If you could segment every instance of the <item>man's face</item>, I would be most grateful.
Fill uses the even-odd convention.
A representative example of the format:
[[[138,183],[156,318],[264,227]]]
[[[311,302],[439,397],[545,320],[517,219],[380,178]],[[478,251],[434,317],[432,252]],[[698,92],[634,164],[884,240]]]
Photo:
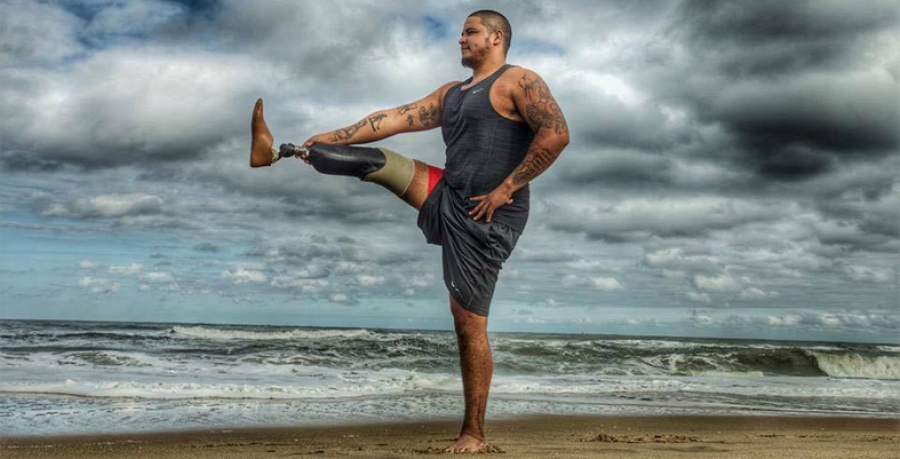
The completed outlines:
[[[490,39],[491,35],[478,17],[469,17],[465,22],[459,42],[461,50],[461,61],[463,66],[473,68],[479,63],[485,59],[491,47]]]

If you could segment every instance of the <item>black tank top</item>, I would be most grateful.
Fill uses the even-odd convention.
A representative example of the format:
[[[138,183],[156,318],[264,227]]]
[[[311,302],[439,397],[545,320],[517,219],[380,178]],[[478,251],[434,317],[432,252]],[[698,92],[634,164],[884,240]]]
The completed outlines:
[[[449,89],[444,98],[442,116],[442,133],[446,148],[446,158],[444,178],[445,183],[469,203],[469,210],[479,203],[468,201],[469,197],[487,194],[501,184],[523,160],[534,137],[534,133],[526,123],[514,121],[502,116],[495,111],[490,101],[490,93],[493,83],[510,67],[508,63],[487,78],[465,90],[460,89],[471,82],[471,78]],[[514,203],[499,207],[493,215],[493,220],[505,224],[522,233],[527,222],[529,207],[529,187],[527,185],[512,195]]]

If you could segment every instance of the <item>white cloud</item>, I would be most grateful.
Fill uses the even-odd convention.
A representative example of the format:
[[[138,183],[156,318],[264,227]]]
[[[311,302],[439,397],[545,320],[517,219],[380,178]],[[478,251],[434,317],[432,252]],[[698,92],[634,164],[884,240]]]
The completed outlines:
[[[267,282],[268,278],[262,271],[247,269],[243,267],[238,267],[221,273],[221,277],[228,279],[234,284],[263,283]]]
[[[343,303],[347,301],[348,299],[347,295],[342,293],[335,293],[330,296],[330,301],[339,303]]]
[[[694,278],[694,285],[700,290],[711,292],[738,292],[741,288],[740,283],[729,275],[722,275],[715,277],[711,277],[700,275],[696,275]]]
[[[622,270],[621,266],[613,262],[597,260],[580,259],[578,260],[565,263],[565,267],[578,271],[606,271],[621,272]]]
[[[590,281],[585,277],[583,277],[572,274],[565,274],[560,280],[561,285],[565,287],[574,287],[587,285]]]
[[[766,292],[756,287],[750,287],[743,289],[740,293],[739,298],[743,300],[761,300],[766,299],[772,297],[778,296],[778,293],[773,291]]]
[[[620,290],[624,289],[617,279],[613,278],[599,277],[591,278],[591,282],[595,289],[606,292]]]
[[[700,314],[695,314],[692,316],[692,320],[699,325],[712,325],[718,322],[706,315]]]
[[[853,281],[870,283],[885,284],[891,283],[896,281],[897,277],[894,271],[889,268],[877,268],[862,266],[845,266],[842,271],[845,276]]]
[[[834,331],[847,330],[896,329],[900,324],[900,316],[894,312],[886,313],[876,313],[864,311],[816,312],[805,311],[796,313],[778,314],[752,315],[737,315],[733,314],[718,318],[694,312],[691,319],[695,323],[702,325],[742,327],[748,326],[769,327],[783,327],[787,329],[829,329]]]
[[[137,263],[132,263],[131,265],[125,266],[111,266],[108,268],[108,272],[115,275],[126,276],[134,275],[142,270],[142,265]]]
[[[4,3],[4,13],[0,18],[0,40],[4,44],[0,49],[0,59],[7,62],[13,58],[17,58],[27,62],[39,62],[54,63],[61,59],[83,51],[83,45],[77,41],[77,31],[83,23],[82,20],[60,8],[50,4],[25,0],[9,0]]]
[[[129,215],[136,215],[160,212],[164,203],[163,199],[157,196],[142,194],[127,194],[125,195],[105,195],[88,198],[80,198],[70,204],[53,204],[46,209],[44,214],[49,216],[83,218],[104,218],[121,217]]]
[[[305,278],[319,278],[327,276],[328,273],[324,265],[320,264],[309,264],[302,269],[296,273],[296,277]]]
[[[139,278],[141,281],[149,284],[170,283],[175,282],[175,279],[170,274],[163,272],[148,272],[140,274]]]
[[[428,287],[434,284],[435,278],[434,274],[430,273],[426,273],[424,274],[417,274],[407,278],[404,278],[403,284],[406,286],[411,287],[423,288]]]
[[[361,274],[356,276],[357,282],[362,286],[373,286],[382,284],[386,281],[385,277],[381,276],[376,276]]]
[[[318,293],[328,288],[330,284],[327,280],[321,279],[311,279],[297,278],[285,276],[280,276],[272,279],[271,284],[274,287],[284,289],[295,289],[305,293]]]
[[[79,263],[79,267],[82,269],[94,269],[98,267],[98,264],[85,259],[80,262]]]
[[[684,295],[691,301],[709,305],[712,303],[711,297],[707,293],[701,292],[688,292]]]
[[[121,286],[117,283],[104,278],[84,277],[79,280],[79,286],[83,287],[89,290],[93,293],[111,293],[118,292]]]

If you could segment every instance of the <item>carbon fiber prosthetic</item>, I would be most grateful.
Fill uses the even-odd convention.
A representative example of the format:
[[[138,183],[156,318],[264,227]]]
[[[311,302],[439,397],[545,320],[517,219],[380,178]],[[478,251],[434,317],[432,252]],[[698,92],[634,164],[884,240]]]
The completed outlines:
[[[388,149],[315,143],[308,148],[310,164],[320,173],[332,175],[354,176],[361,180],[378,184],[388,189],[399,197],[404,195],[412,181],[415,171],[415,165],[414,161]],[[299,149],[291,144],[282,146],[281,156],[293,156]]]

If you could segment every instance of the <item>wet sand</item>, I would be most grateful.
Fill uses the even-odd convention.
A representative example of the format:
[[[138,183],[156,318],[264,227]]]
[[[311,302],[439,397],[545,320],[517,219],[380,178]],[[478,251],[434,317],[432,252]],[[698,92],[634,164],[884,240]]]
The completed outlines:
[[[565,458],[763,458],[781,459],[804,458],[826,459],[869,458],[900,458],[900,419],[673,416],[623,417],[584,416],[539,416],[504,420],[489,420],[488,441],[504,452],[493,453],[505,457],[542,459]],[[0,437],[0,458],[190,458],[194,459],[215,458],[420,458],[438,454],[454,440],[459,427],[458,422],[411,422],[318,427],[296,427],[253,429],[211,429],[186,432],[72,436],[68,437]]]

